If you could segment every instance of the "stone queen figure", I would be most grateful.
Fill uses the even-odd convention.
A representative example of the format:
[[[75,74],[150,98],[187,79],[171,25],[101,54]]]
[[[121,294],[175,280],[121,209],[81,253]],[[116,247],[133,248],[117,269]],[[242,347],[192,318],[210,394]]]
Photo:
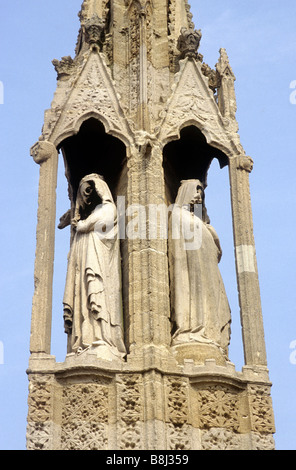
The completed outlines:
[[[75,352],[81,352],[87,349],[96,350],[98,357],[107,359],[123,358],[126,353],[123,338],[121,290],[121,276],[119,242],[117,235],[117,210],[108,186],[101,176],[94,173],[86,176],[81,180],[77,195],[74,217],[72,223],[75,233],[69,254],[67,276],[63,302],[65,331],[68,335],[68,353]]]
[[[227,357],[230,337],[230,325],[231,321],[230,310],[218,264],[221,258],[222,253],[218,237],[214,228],[210,225],[204,202],[204,185],[198,180],[186,180],[181,183],[174,206],[171,219],[170,250],[170,266],[173,336],[172,345],[191,343],[204,343],[217,345],[223,355]],[[203,209],[199,217],[194,209],[199,203]],[[189,240],[190,236],[196,240]]]

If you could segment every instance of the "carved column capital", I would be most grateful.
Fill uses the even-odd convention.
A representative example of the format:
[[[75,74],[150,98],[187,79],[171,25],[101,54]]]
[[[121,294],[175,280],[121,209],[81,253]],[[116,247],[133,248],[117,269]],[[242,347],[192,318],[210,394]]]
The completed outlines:
[[[145,131],[139,131],[135,133],[135,144],[138,151],[140,152],[141,156],[145,156],[146,155],[147,149],[151,149],[156,146],[160,144],[159,143],[155,135],[149,133]]]
[[[30,155],[32,156],[34,160],[37,164],[41,164],[49,159],[51,156],[56,154],[57,152],[56,148],[53,143],[52,143],[48,141],[39,141],[31,147]]]
[[[250,173],[252,172],[254,163],[251,157],[247,156],[237,157],[237,169],[246,171],[246,172]]]

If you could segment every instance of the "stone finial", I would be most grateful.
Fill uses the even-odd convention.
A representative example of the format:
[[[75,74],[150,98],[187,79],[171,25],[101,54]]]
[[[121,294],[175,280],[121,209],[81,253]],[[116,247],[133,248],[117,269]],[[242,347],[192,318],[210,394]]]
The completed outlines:
[[[54,66],[57,73],[57,79],[60,80],[67,80],[70,76],[72,72],[75,67],[74,60],[69,56],[64,56],[66,57],[62,57],[61,61],[55,59],[51,62]]]
[[[226,51],[223,47],[219,50],[220,54],[219,60],[216,66],[217,71],[221,77],[223,77],[232,78],[235,82],[235,76],[230,65],[228,56]]]
[[[232,120],[235,120],[236,111],[237,109],[235,91],[234,83],[236,79],[229,62],[228,56],[225,49],[221,47],[220,51],[220,55],[218,63],[216,65],[217,74],[219,79],[218,96],[218,104],[221,112],[223,116]]]
[[[91,45],[93,44],[97,44],[102,45],[103,33],[104,33],[105,25],[105,21],[102,19],[96,14],[93,15],[93,16],[84,23],[85,39],[87,43]]]
[[[104,17],[104,10],[106,9],[107,1],[105,0],[84,0],[81,6],[81,10],[78,14],[79,20],[80,18],[81,23],[83,23],[94,15],[96,14],[100,17]]]
[[[178,50],[181,52],[181,59],[186,57],[195,58],[199,58],[203,57],[197,53],[200,43],[202,36],[201,30],[197,30],[189,29],[182,27],[180,33],[177,45]]]
[[[194,29],[193,14],[191,12],[191,7],[187,0],[185,0],[185,8],[187,16],[188,24],[190,29]]]

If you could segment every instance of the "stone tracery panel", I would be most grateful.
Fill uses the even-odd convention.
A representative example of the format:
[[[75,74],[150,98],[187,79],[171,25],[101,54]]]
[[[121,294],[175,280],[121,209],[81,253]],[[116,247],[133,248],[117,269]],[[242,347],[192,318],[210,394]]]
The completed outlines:
[[[200,428],[203,429],[220,428],[229,429],[235,432],[239,432],[239,394],[231,388],[224,385],[215,384],[202,387],[197,391]]]
[[[63,388],[63,403],[61,433],[61,446],[62,450],[103,450],[107,448],[108,440],[107,425],[108,427],[108,412],[109,408],[108,401],[108,386],[103,380],[96,380],[92,382],[76,384],[71,384]]]
[[[53,394],[51,376],[38,374],[30,376],[28,407],[29,409],[27,421],[28,421],[27,430],[27,450],[47,450],[51,448],[52,434],[52,418],[53,398]]]

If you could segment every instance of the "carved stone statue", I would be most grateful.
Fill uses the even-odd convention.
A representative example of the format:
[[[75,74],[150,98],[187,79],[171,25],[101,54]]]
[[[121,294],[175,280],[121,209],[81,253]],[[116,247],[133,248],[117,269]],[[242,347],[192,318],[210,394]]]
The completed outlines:
[[[173,333],[172,346],[185,343],[205,343],[217,345],[227,357],[230,337],[230,324],[231,320],[229,304],[227,299],[223,282],[218,265],[221,258],[222,253],[218,237],[214,228],[210,225],[204,202],[204,186],[199,180],[185,180],[180,186],[171,216],[170,232],[170,265]],[[200,214],[197,213],[196,208],[200,208]]]
[[[71,221],[75,231],[69,255],[67,277],[63,302],[64,306],[64,315],[65,331],[68,335],[68,352],[81,352],[88,348],[97,351],[99,357],[110,359],[117,357],[123,358],[126,353],[123,339],[121,291],[121,277],[119,243],[117,236],[117,211],[110,191],[104,180],[98,174],[90,174],[81,180],[77,195],[74,217]]]

